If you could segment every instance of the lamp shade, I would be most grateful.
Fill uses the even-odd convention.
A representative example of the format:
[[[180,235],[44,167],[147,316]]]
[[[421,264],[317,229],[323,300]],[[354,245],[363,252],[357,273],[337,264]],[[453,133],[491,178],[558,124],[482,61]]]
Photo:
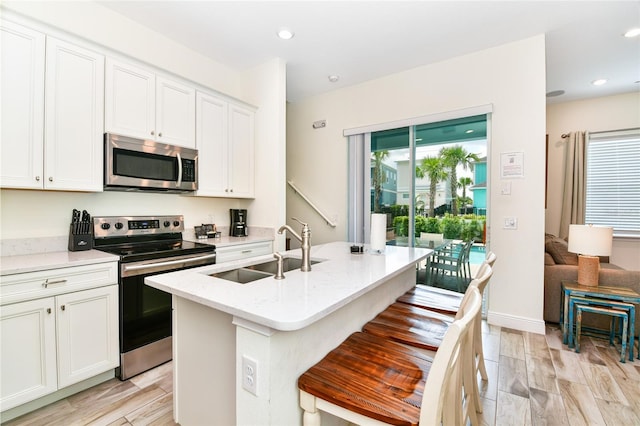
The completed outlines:
[[[568,251],[579,254],[593,256],[611,256],[613,228],[600,226],[571,224],[569,228],[568,247]]]

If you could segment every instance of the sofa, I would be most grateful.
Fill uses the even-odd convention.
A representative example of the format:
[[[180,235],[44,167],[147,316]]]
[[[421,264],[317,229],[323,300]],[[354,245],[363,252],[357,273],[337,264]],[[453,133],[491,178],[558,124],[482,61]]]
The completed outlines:
[[[568,252],[568,246],[566,241],[554,235],[546,234],[545,239],[544,293],[544,322],[559,323],[561,303],[561,281],[577,281],[578,260],[576,254]],[[599,285],[617,287],[624,287],[631,288],[640,294],[640,271],[629,271],[610,263],[608,257],[600,257]],[[583,325],[604,330],[609,330],[609,317],[601,315],[584,313]],[[640,306],[636,306],[635,333],[637,336],[640,331]]]

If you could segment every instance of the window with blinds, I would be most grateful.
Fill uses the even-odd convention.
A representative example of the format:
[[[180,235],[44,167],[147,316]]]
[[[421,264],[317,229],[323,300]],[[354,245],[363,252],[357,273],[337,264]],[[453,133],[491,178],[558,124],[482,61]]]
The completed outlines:
[[[640,237],[640,128],[633,129],[589,134],[586,152],[586,204],[585,223],[614,227],[614,235],[619,236]]]

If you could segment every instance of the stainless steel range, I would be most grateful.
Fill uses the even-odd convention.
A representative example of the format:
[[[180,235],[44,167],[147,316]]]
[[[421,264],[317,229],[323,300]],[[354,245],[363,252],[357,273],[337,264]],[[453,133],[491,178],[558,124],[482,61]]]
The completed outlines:
[[[94,248],[120,256],[119,269],[120,364],[118,376],[124,380],[172,359],[172,309],[171,295],[144,284],[144,278],[151,275],[203,265],[214,264],[216,259],[215,246],[182,240],[182,232],[185,226],[183,216],[131,216],[117,217],[93,217],[94,241]]]

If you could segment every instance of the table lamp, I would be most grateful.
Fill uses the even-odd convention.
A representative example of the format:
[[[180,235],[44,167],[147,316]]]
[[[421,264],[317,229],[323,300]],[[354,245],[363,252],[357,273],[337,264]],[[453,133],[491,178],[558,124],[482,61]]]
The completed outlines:
[[[612,247],[612,242],[613,228],[589,225],[583,225],[571,224],[569,228],[568,247],[568,251],[574,253],[578,254],[578,284],[589,286],[597,286],[599,273],[599,260],[598,256],[610,256]]]

